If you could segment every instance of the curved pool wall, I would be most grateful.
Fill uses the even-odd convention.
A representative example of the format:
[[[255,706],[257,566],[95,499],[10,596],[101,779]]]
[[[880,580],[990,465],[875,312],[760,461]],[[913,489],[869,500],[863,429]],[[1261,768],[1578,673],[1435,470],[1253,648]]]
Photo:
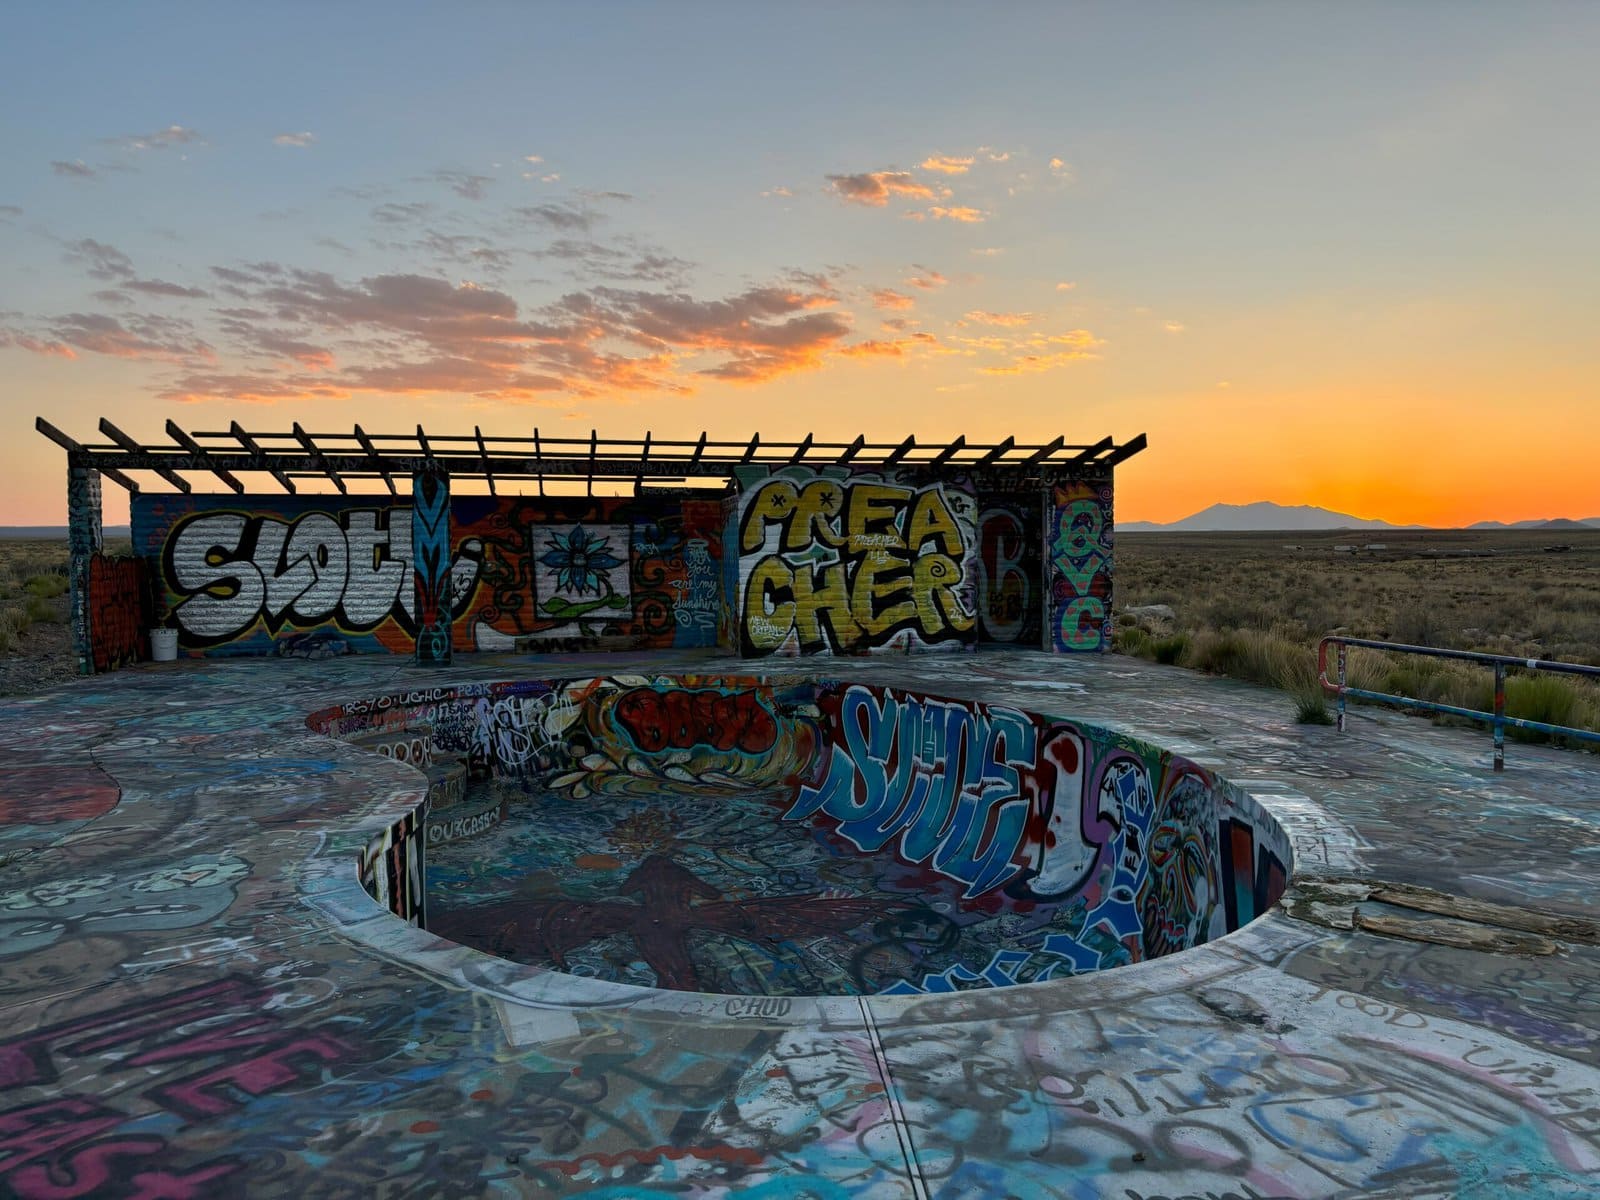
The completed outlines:
[[[627,676],[463,684],[419,689],[359,700],[311,714],[308,727],[412,764],[429,774],[428,795],[416,808],[366,839],[357,864],[366,893],[410,924],[429,929],[426,846],[492,830],[527,793],[587,806],[687,791],[730,798],[760,791],[780,797],[773,821],[805,828],[834,854],[890,861],[906,895],[932,891],[954,905],[962,922],[988,922],[983,954],[885,989],[890,993],[965,990],[1082,974],[1177,953],[1241,928],[1278,900],[1293,866],[1288,840],[1276,821],[1242,789],[1178,754],[1080,719],[851,681],[772,677]],[[648,853],[636,846],[613,864],[632,904],[650,904]],[[466,776],[493,782],[491,799],[462,785]],[[694,974],[663,980],[654,983],[702,990]]]

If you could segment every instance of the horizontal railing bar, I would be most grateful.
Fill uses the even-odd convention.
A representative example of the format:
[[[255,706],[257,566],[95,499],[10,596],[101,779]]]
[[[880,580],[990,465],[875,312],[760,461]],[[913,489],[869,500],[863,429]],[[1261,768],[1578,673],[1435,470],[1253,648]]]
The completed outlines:
[[[1390,652],[1419,654],[1436,657],[1469,661],[1491,666],[1495,664],[1600,677],[1600,667],[1555,661],[1413,645],[1334,635],[1322,639],[1324,644],[1352,646],[1376,649]]]
[[[1347,686],[1342,690],[1345,696],[1391,703],[1421,710],[1459,716],[1491,723],[1496,720],[1494,713],[1466,708],[1434,701],[1428,701]],[[1543,733],[1574,737],[1581,740],[1600,742],[1600,733],[1505,715],[1498,718],[1504,725]]]
[[[1392,704],[1415,710],[1459,716],[1489,724],[1493,737],[1493,766],[1496,773],[1504,769],[1504,731],[1508,727],[1600,744],[1600,732],[1510,716],[1506,712],[1505,680],[1508,667],[1600,677],[1600,667],[1546,660],[1422,646],[1329,634],[1318,641],[1318,683],[1323,691],[1338,698],[1336,725],[1341,733],[1345,728],[1347,700],[1352,697]],[[1350,686],[1347,679],[1347,649],[1352,646],[1385,652],[1406,653],[1473,663],[1494,669],[1494,711],[1490,712]],[[1338,681],[1328,679],[1328,649],[1338,647]]]

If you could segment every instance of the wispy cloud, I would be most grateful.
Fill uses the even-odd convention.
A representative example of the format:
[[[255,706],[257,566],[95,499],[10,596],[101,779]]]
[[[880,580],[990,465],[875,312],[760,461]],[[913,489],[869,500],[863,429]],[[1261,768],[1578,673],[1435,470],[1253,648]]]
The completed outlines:
[[[438,210],[433,203],[419,201],[409,202],[386,202],[378,205],[370,210],[371,217],[376,221],[387,224],[402,224],[424,220],[434,215]]]
[[[21,207],[8,204],[0,205],[0,221],[10,221],[23,215],[24,211]]]
[[[154,360],[171,363],[183,363],[211,357],[212,348],[195,334],[189,323],[170,318],[148,315],[118,318],[106,315],[74,312],[46,321],[43,342],[61,344],[74,349],[117,358]]]
[[[205,144],[205,140],[197,130],[175,124],[148,134],[130,134],[101,139],[102,144],[115,146],[132,151],[145,151],[160,150],[183,145]]]
[[[1013,345],[1010,349],[1012,356],[1004,365],[981,367],[982,373],[996,375],[1014,375],[1043,372],[1062,368],[1078,362],[1098,359],[1105,342],[1086,329],[1077,329],[1058,334],[1033,336]]]
[[[115,247],[91,238],[87,238],[66,244],[66,257],[69,262],[84,265],[89,276],[94,279],[123,281],[134,276],[135,272],[131,258]]]
[[[937,199],[949,196],[949,189],[942,188],[937,190],[917,180],[909,172],[885,170],[855,174],[826,176],[830,190],[847,202],[876,207],[885,207],[892,195],[920,199]]]
[[[1169,333],[1176,334],[1183,333],[1187,327],[1183,323],[1175,321],[1165,321],[1162,326],[1165,331]]]
[[[235,261],[203,267],[199,279],[168,272],[147,278],[119,247],[90,237],[61,245],[100,310],[47,315],[0,314],[0,345],[46,356],[140,360],[170,367],[151,389],[169,401],[321,402],[365,393],[454,395],[509,402],[559,402],[644,391],[687,394],[717,381],[749,385],[846,361],[899,359],[914,351],[939,352],[935,336],[899,326],[859,331],[848,297],[867,297],[894,314],[914,308],[917,290],[943,286],[944,276],[921,265],[905,287],[841,286],[842,268],[784,271],[730,290],[710,291],[696,283],[697,266],[630,232],[609,233],[609,224],[632,195],[616,191],[575,192],[545,203],[476,205],[412,199],[401,191],[363,189],[359,194],[370,224],[364,254],[377,252],[405,265],[358,277],[276,261]],[[501,282],[530,258],[572,277],[565,293],[539,304],[521,298],[520,288],[551,283],[545,279]],[[491,192],[489,177],[442,170],[427,179],[469,193]]]
[[[460,171],[442,169],[433,172],[430,177],[434,181],[444,184],[457,195],[469,200],[480,201],[486,198],[488,186],[494,182],[493,177]]]
[[[235,364],[218,371],[213,350],[184,323],[153,317],[70,314],[36,330],[6,328],[6,343],[39,353],[83,352],[173,362],[182,368],[160,394],[175,400],[231,399],[260,402],[372,392],[465,394],[508,401],[641,390],[692,391],[698,378],[750,383],[820,367],[830,358],[899,354],[906,348],[850,342],[852,323],[829,286],[767,284],[719,298],[703,298],[686,291],[598,286],[570,293],[550,305],[525,311],[505,291],[413,274],[378,275],[352,282],[328,274],[266,262],[213,268],[214,277],[245,303],[216,311],[216,329],[235,355],[268,360],[260,369]]]
[[[13,347],[44,356],[60,357],[66,359],[74,359],[78,356],[70,347],[58,341],[39,338],[16,331],[0,327],[0,347]]]
[[[1002,327],[1021,327],[1032,323],[1037,315],[1029,312],[994,312],[983,310],[974,310],[966,313],[964,318],[966,322]]]
[[[792,190],[784,186],[777,186],[762,191],[758,194],[763,198],[789,198],[793,196]]]
[[[1076,281],[1060,281],[1055,286],[1055,291],[1064,292],[1074,290],[1077,286]]]
[[[210,294],[202,289],[186,286],[157,279],[134,279],[122,284],[124,288],[150,295],[178,298],[205,298]]]
[[[514,214],[528,221],[553,229],[567,231],[589,231],[598,221],[603,219],[602,215],[590,209],[582,209],[565,202],[552,202],[536,205],[519,207],[513,210]]]
[[[72,178],[92,178],[98,174],[97,169],[90,167],[82,159],[68,161],[55,160],[49,164],[56,175]]]
[[[317,139],[314,134],[308,131],[281,133],[274,136],[272,140],[274,145],[289,147],[307,147],[315,143]]]
[[[982,210],[968,206],[945,207],[941,206],[933,206],[928,209],[928,213],[935,219],[942,219],[951,220],[962,223],[981,223],[987,219],[988,214]]]
[[[971,156],[961,157],[945,155],[931,155],[920,164],[921,169],[949,175],[959,175],[966,174],[975,162],[975,158]]]

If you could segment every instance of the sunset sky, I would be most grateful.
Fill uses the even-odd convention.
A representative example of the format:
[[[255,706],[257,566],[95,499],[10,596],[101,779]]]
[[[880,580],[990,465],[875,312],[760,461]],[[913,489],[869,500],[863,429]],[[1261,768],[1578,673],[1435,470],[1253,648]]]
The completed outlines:
[[[1151,447],[1119,470],[1117,519],[1170,521],[1217,501],[1310,504],[1411,524],[1600,514],[1600,5],[645,5],[34,5],[8,6],[0,48],[0,525],[65,523],[65,455],[32,431],[36,414],[89,441],[100,415],[153,442],[169,416],[188,428],[411,429],[615,436],[796,438],[1094,440],[1148,433]],[[106,485],[106,522],[127,520],[122,489]]]

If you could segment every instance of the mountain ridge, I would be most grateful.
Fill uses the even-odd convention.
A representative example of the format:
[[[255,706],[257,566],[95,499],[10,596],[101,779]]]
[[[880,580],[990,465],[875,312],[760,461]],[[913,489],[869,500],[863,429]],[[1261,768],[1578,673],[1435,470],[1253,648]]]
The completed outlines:
[[[1241,505],[1218,503],[1170,523],[1140,521],[1118,522],[1117,532],[1298,532],[1347,529],[1354,531],[1414,531],[1433,527],[1415,524],[1402,525],[1308,505],[1281,505],[1268,500]],[[1482,521],[1461,528],[1476,530],[1563,530],[1600,529],[1600,517],[1577,519],[1569,518],[1543,518],[1510,523]]]

